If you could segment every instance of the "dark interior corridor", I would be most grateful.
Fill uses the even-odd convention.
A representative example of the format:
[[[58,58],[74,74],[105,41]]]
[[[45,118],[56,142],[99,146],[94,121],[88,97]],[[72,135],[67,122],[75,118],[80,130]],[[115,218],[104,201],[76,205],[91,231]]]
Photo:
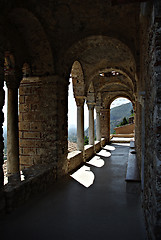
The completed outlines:
[[[100,159],[104,161],[104,166],[100,167],[96,167],[86,164],[86,165],[90,166],[90,170],[94,173],[95,177],[93,184],[88,189],[70,177],[69,175],[54,184],[52,188],[41,196],[36,197],[10,214],[6,215],[1,226],[1,237],[6,240],[14,237],[16,239],[35,239],[78,240],[82,239],[87,240],[91,239],[96,240],[100,239],[103,240],[123,240],[141,240],[146,239],[144,223],[139,195],[126,193],[126,185],[125,178],[128,154],[129,152],[129,144],[111,144],[116,149],[112,151],[108,150],[108,152],[112,152],[110,157],[104,157],[100,156]]]

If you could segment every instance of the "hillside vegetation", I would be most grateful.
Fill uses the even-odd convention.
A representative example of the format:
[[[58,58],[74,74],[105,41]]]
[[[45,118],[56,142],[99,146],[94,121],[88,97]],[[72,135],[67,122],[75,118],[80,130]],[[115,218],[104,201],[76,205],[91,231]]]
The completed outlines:
[[[131,110],[133,109],[131,101],[130,103],[124,104],[117,107],[111,109],[110,114],[110,133],[112,134],[114,132],[114,128],[118,125],[120,124],[124,117],[129,118],[131,114]]]
[[[130,103],[124,104],[117,107],[112,108],[110,112],[110,132],[111,134],[114,133],[114,128],[121,123],[124,117],[128,119],[129,118],[131,114],[131,110],[133,109],[131,101]],[[88,136],[88,127],[85,131],[85,136]],[[96,120],[94,121],[95,129],[95,136],[96,134]]]

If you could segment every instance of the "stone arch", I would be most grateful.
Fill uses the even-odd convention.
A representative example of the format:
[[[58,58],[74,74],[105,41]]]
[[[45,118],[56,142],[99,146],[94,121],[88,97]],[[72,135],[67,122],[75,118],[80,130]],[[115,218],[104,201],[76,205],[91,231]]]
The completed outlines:
[[[115,84],[116,82],[116,81],[121,84],[126,82],[127,86],[129,87],[131,91],[136,92],[136,82],[135,78],[124,69],[122,69],[114,67],[108,67],[110,68],[101,69],[97,69],[97,71],[95,72],[91,78],[92,81],[93,79],[94,85],[98,86],[98,90],[96,91],[100,91],[104,88],[105,84],[107,85],[109,81],[109,83],[113,81]],[[117,76],[113,76],[109,74],[113,72],[115,72],[119,75]],[[106,75],[110,75],[107,77],[111,80],[107,81],[106,81],[107,79]],[[121,81],[120,82],[119,78],[122,77]],[[101,74],[103,75],[104,73],[104,76],[101,76]]]
[[[72,81],[73,85],[73,89],[74,95],[75,98],[84,96],[85,92],[84,94],[84,76],[83,69],[79,61],[75,61],[72,66],[71,73]]]
[[[78,58],[84,68],[85,78],[85,80],[87,75],[88,79],[87,77],[88,80],[92,75],[96,68],[99,70],[111,66],[116,68],[116,66],[121,69],[126,69],[126,71],[130,73],[134,77],[136,70],[136,65],[134,57],[130,48],[125,44],[119,40],[111,37],[98,35],[93,35],[95,36],[90,36],[79,41],[72,45],[67,51],[64,55],[61,66],[65,66],[66,72],[69,67],[75,58]]]
[[[12,29],[12,33],[13,37],[17,34],[21,37],[24,44],[24,46],[20,46],[20,48],[16,50],[20,56],[20,51],[22,51],[25,56],[25,58],[23,55],[23,59],[22,66],[25,61],[29,62],[32,68],[32,74],[37,76],[44,75],[49,75],[53,74],[54,70],[54,65],[52,53],[50,45],[46,34],[39,20],[34,15],[34,14],[26,9],[22,8],[15,8],[8,14],[7,19],[7,23],[10,29]]]
[[[91,82],[88,89],[87,94],[87,103],[95,103],[96,99],[95,101],[95,91],[94,87],[93,82]]]
[[[110,109],[110,106],[113,101],[120,97],[125,98],[126,98],[132,102],[134,108],[135,104],[135,99],[133,95],[129,94],[126,92],[117,92],[116,94],[109,97],[109,95],[106,99],[104,96],[104,106],[105,106]]]

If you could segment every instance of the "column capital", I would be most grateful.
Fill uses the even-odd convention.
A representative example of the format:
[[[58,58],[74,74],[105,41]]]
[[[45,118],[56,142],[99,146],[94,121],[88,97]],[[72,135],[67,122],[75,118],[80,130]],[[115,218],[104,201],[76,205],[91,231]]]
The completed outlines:
[[[87,102],[88,109],[90,110],[91,108],[91,110],[94,109],[94,108],[96,104],[95,102]]]
[[[20,82],[17,81],[15,77],[15,75],[6,75],[5,78],[6,83],[7,87],[7,88],[12,89],[18,89],[19,88]]]
[[[83,106],[85,101],[85,96],[79,96],[75,97],[75,99],[77,107],[79,106]]]

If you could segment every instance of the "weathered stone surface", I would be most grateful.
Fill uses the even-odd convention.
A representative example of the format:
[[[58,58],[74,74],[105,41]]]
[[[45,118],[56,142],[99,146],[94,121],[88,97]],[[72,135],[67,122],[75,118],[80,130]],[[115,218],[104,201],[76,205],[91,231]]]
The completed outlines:
[[[0,184],[3,185],[3,146],[2,127],[3,117],[2,108],[4,104],[3,78],[4,72],[4,51],[10,51],[14,55],[15,63],[6,59],[8,71],[15,74],[6,75],[6,80],[12,80],[14,85],[18,84],[22,67],[24,76],[19,88],[19,123],[20,167],[26,171],[30,171],[28,167],[33,169],[29,182],[21,183],[18,191],[14,185],[14,190],[9,185],[6,194],[10,208],[16,204],[16,193],[20,193],[27,199],[36,188],[38,184],[41,189],[48,184],[54,175],[54,179],[60,177],[76,166],[80,161],[68,163],[67,157],[68,151],[67,133],[68,123],[68,85],[70,73],[74,84],[74,93],[77,104],[80,99],[99,104],[101,111],[101,137],[105,138],[103,142],[110,142],[110,104],[118,97],[125,97],[132,101],[135,113],[135,131],[136,147],[138,163],[142,178],[143,202],[150,239],[159,239],[161,226],[160,205],[161,188],[160,181],[161,169],[160,165],[161,133],[161,40],[161,4],[159,0],[143,2],[140,6],[140,1],[107,1],[101,2],[96,0],[90,1],[73,1],[59,0],[43,1],[31,0],[27,1],[1,1],[0,6],[0,30],[1,34],[0,41]],[[44,173],[40,174],[43,163],[47,168]],[[91,146],[89,154],[93,154],[94,150]],[[40,166],[40,173],[36,172]],[[31,188],[30,181],[33,184]]]

